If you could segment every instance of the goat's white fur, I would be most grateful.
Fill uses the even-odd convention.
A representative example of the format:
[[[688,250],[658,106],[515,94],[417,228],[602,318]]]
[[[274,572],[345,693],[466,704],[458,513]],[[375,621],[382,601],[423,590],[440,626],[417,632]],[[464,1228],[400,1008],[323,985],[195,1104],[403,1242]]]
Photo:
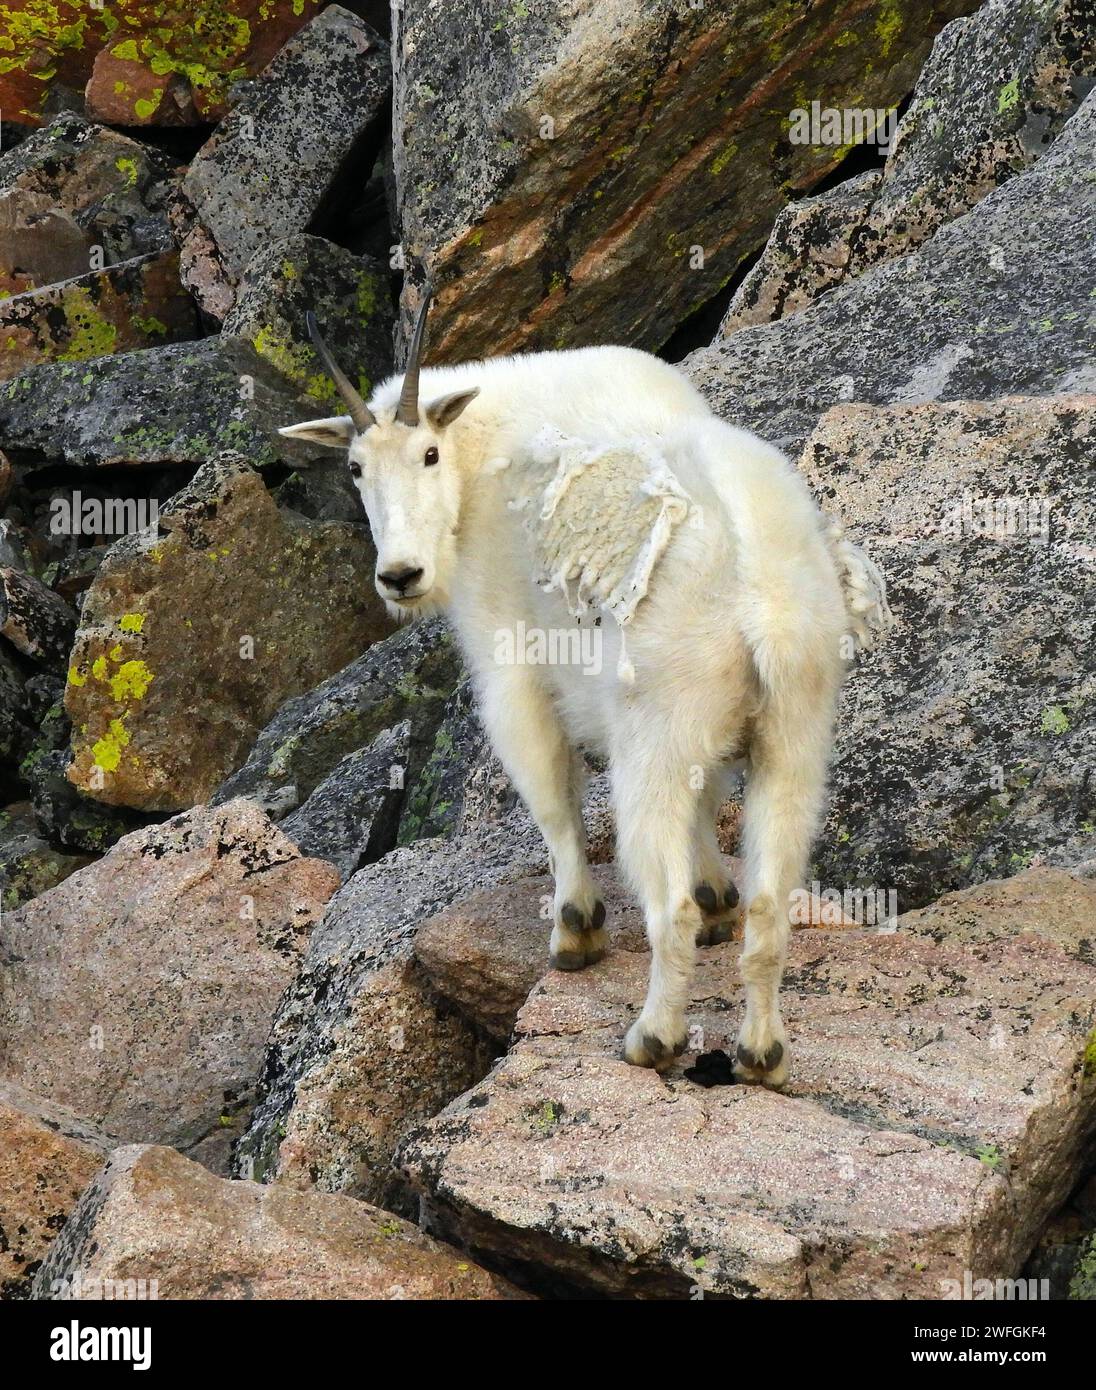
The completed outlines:
[[[714,825],[731,766],[744,755],[748,765],[743,824],[745,941],[740,963],[747,996],[736,1065],[742,1078],[779,1085],[788,1075],[789,1055],[778,999],[789,928],[789,895],[802,884],[823,804],[835,701],[850,633],[863,645],[890,622],[880,574],[872,563],[821,516],[800,477],[776,448],[717,419],[691,384],[672,366],[637,350],[605,347],[511,357],[421,371],[419,425],[394,422],[402,376],[384,382],[369,403],[378,423],[359,436],[346,416],[290,427],[283,434],[347,446],[378,549],[377,574],[422,569],[414,591],[399,602],[378,578],[378,589],[400,615],[443,609],[451,616],[477,687],[480,709],[495,749],[545,837],[556,882],[552,960],[571,966],[601,958],[605,931],[592,925],[598,894],[586,859],[578,745],[609,755],[620,863],[643,905],[653,956],[647,1000],[624,1042],[628,1061],[662,1067],[684,1046],[686,1006],[697,937],[706,924],[694,895],[697,885],[727,886]],[[672,526],[645,595],[628,616],[627,662],[619,663],[621,631],[615,621],[602,622],[605,659],[596,675],[573,666],[496,663],[499,631],[567,629],[577,621],[566,585],[546,589],[515,498],[533,491],[535,466],[544,463],[545,428],[593,451],[643,451],[660,459],[688,501],[689,518]],[[441,453],[438,467],[423,466],[431,444]]]

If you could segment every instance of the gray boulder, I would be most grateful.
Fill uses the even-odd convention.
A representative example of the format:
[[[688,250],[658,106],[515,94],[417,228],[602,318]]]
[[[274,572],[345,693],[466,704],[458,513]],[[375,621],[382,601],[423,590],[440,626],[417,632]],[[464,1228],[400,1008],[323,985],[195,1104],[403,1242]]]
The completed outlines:
[[[882,172],[863,175],[814,198],[790,204],[777,219],[764,254],[737,291],[720,330],[724,334],[791,314],[844,279],[851,279],[875,263],[908,253],[948,222],[970,210],[988,192],[1027,167],[1045,151],[1096,79],[1096,37],[1089,0],[990,0],[972,16],[953,21],[938,35]]]
[[[838,717],[829,820],[816,846],[814,872],[822,885],[896,891],[902,907],[919,905],[954,887],[1013,874],[1032,863],[1075,865],[1092,856],[1094,839],[1093,703],[1096,696],[1096,593],[1088,539],[1096,522],[1092,493],[1077,463],[1096,449],[1096,395],[885,407],[847,406],[828,412],[808,442],[800,467],[826,508],[842,519],[883,568],[899,626],[884,645],[859,660],[846,679]]]
[[[743,330],[693,354],[681,365],[719,414],[790,451],[798,450],[822,413],[831,405],[857,400],[875,403],[992,398],[1012,391],[1034,394],[1088,390],[1096,383],[1090,315],[1096,268],[1089,250],[1089,230],[1096,215],[1096,95],[1088,97],[1048,150],[1029,170],[1008,180],[910,254],[875,266],[788,319]]]
[[[193,215],[180,217],[183,277],[205,311],[220,322],[233,306],[239,280],[255,256],[273,241],[305,230],[321,212],[337,179],[371,163],[379,143],[390,84],[388,45],[366,24],[341,6],[332,5],[299,30],[248,88],[192,162],[182,185]]]

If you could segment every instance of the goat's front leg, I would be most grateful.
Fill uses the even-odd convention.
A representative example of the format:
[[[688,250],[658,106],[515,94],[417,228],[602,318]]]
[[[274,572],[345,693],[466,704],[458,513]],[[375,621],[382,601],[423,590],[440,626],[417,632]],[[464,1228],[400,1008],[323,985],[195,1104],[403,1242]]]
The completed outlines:
[[[583,780],[580,761],[568,740],[549,691],[530,668],[494,668],[481,681],[480,707],[493,747],[540,830],[548,848],[555,885],[550,963],[556,969],[576,970],[600,960],[606,952],[605,908],[588,865],[581,802]]]

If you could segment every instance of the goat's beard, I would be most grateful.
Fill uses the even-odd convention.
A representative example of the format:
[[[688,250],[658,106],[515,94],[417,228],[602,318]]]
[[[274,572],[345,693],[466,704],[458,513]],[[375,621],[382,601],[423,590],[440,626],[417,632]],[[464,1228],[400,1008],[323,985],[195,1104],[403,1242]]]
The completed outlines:
[[[441,591],[439,585],[435,584],[428,594],[407,604],[397,604],[385,598],[384,602],[389,616],[402,626],[442,614],[448,602],[448,594]]]

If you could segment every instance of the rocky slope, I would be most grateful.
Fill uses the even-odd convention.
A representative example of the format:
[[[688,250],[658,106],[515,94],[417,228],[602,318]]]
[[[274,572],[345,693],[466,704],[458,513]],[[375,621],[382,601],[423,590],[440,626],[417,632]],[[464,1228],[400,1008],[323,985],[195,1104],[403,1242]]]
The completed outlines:
[[[1096,91],[1088,0],[883,0],[798,6],[513,0],[395,7],[284,1],[149,7],[14,4],[0,23],[0,1298],[93,1298],[149,1280],[175,1298],[943,1298],[962,1278],[1046,1278],[1053,1297],[1096,1297],[1096,842],[1091,471],[1096,453]],[[374,594],[372,539],[340,457],[280,437],[278,426],[338,409],[304,322],[308,308],[363,394],[392,370],[427,278],[437,291],[430,360],[607,341],[688,355],[682,365],[718,413],[786,448],[822,504],[884,569],[897,624],[888,642],[852,665],[840,705],[830,811],[811,868],[819,900],[793,940],[784,1000],[798,1067],[784,1094],[731,1084],[727,1055],[741,1010],[736,940],[700,950],[686,1052],[665,1076],[625,1067],[619,1051],[649,964],[640,913],[616,872],[607,772],[592,763],[584,819],[608,915],[610,954],[578,976],[546,971],[551,885],[544,845],[480,728],[458,649],[440,618],[395,631]],[[859,142],[791,138],[811,104],[870,115]],[[728,874],[737,879],[738,805],[719,817]],[[898,110],[897,138],[882,152],[871,141]]]

